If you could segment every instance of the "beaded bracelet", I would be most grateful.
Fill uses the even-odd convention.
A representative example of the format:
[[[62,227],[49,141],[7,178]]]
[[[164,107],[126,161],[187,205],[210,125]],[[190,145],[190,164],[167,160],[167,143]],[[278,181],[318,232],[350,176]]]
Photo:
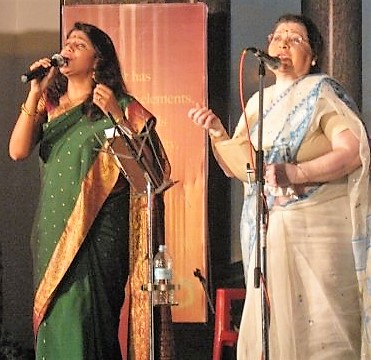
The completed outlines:
[[[219,138],[223,136],[225,132],[224,133],[224,129],[219,130],[209,129],[208,132],[210,137],[215,138]]]
[[[35,112],[36,113],[32,113],[26,108],[24,103],[22,103],[21,108],[21,112],[22,112],[31,117],[33,117],[37,115],[38,113],[37,109]]]

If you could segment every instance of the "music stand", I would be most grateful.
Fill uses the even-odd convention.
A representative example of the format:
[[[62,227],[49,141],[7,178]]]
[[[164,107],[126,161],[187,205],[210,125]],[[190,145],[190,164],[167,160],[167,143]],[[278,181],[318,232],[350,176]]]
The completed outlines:
[[[114,126],[114,127],[104,131],[109,142],[107,153],[113,157],[118,167],[138,196],[147,196],[147,233],[148,239],[147,243],[148,259],[148,284],[142,284],[142,290],[148,291],[149,297],[148,303],[149,309],[149,319],[150,359],[154,360],[154,326],[153,295],[154,286],[153,283],[154,278],[153,271],[153,237],[152,200],[154,194],[160,194],[168,189],[176,183],[166,177],[158,152],[159,147],[161,143],[154,130],[155,118],[150,118],[146,123],[144,129],[140,134],[136,134],[129,126],[128,124],[116,123],[111,114],[108,114]]]

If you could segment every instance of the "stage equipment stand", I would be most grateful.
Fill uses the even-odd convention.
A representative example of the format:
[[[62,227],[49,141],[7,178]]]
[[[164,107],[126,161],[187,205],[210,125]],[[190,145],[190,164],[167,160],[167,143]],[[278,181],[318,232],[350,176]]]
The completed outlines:
[[[258,125],[258,145],[256,151],[256,168],[255,172],[256,188],[256,251],[255,258],[254,281],[254,288],[261,288],[262,336],[262,360],[269,360],[269,338],[270,312],[268,298],[267,263],[267,245],[266,241],[267,225],[267,213],[266,198],[264,192],[264,152],[262,148],[263,138],[263,111],[264,89],[264,82],[266,70],[263,58],[259,57],[259,102]],[[249,164],[247,164],[248,178],[250,171]],[[256,48],[247,48],[252,51],[256,52]]]
[[[215,310],[212,299],[209,293],[207,285],[207,281],[205,277],[202,274],[200,269],[196,268],[194,272],[193,271],[194,276],[198,278],[201,283],[202,286],[206,297],[208,302],[209,307],[212,314],[215,315]]]
[[[259,63],[259,105],[258,128],[258,145],[256,161],[257,170],[256,179],[257,183],[256,224],[257,241],[256,246],[256,267],[254,273],[254,284],[255,288],[261,288],[262,323],[262,328],[263,360],[269,360],[269,332],[270,318],[267,294],[268,289],[267,272],[267,245],[266,241],[267,225],[267,214],[266,201],[264,191],[264,151],[262,150],[263,128],[263,111],[264,89],[265,65],[264,61],[260,60]]]
[[[157,289],[154,284],[153,259],[153,202],[154,196],[163,193],[176,183],[170,179],[166,179],[161,164],[159,160],[160,156],[156,152],[156,147],[151,136],[154,132],[153,128],[155,123],[155,119],[148,120],[144,131],[137,135],[130,127],[128,123],[124,124],[118,124],[109,113],[108,115],[115,127],[106,131],[106,136],[109,140],[109,146],[107,152],[113,156],[120,170],[126,178],[133,189],[140,196],[147,196],[147,233],[148,239],[147,243],[148,261],[148,283],[142,285],[142,290],[148,292],[149,326],[149,360],[155,360],[154,343],[155,326],[154,319],[153,291]],[[177,287],[173,284],[166,285],[161,284],[161,290],[173,290]],[[161,306],[167,306],[178,305],[175,302]]]

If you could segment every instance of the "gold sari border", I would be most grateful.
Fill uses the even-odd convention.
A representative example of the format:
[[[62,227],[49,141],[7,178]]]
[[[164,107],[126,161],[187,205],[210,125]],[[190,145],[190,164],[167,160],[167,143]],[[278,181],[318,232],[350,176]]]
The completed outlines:
[[[97,158],[82,183],[81,191],[71,215],[54,251],[43,278],[40,283],[35,295],[33,315],[33,327],[35,336],[53,298],[57,288],[67,271],[81,246],[101,207],[113,188],[118,178],[119,170],[108,154],[102,151],[98,154]]]

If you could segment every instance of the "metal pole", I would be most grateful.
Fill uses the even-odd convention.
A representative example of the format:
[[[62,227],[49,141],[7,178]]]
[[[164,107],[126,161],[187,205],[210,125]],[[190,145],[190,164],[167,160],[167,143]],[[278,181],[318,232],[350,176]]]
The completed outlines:
[[[147,180],[147,234],[148,262],[148,281],[149,279],[148,287],[148,291],[149,325],[149,333],[150,345],[149,343],[150,360],[154,360],[154,322],[153,299],[153,238],[152,215],[152,189],[151,182],[148,175],[146,176]]]
[[[264,178],[264,153],[262,148],[263,128],[263,110],[264,88],[265,64],[261,59],[259,62],[259,105],[258,128],[258,147],[256,155],[257,160],[256,165],[257,170],[256,179],[257,184],[256,203],[256,266],[254,270],[254,284],[255,288],[261,288],[262,336],[262,360],[269,360],[269,311],[265,291],[268,287],[267,278],[266,253],[266,232],[267,228],[265,212]]]

